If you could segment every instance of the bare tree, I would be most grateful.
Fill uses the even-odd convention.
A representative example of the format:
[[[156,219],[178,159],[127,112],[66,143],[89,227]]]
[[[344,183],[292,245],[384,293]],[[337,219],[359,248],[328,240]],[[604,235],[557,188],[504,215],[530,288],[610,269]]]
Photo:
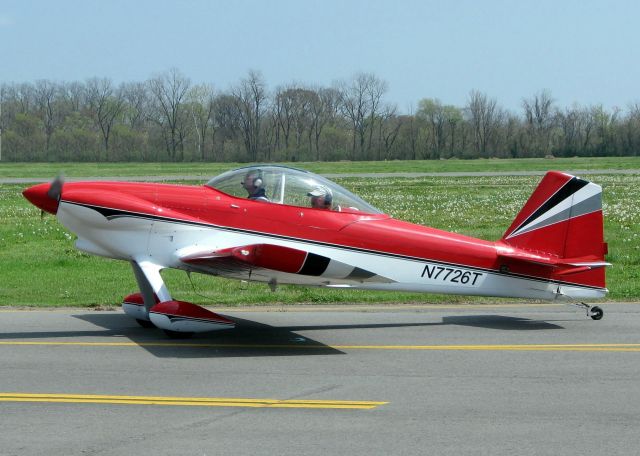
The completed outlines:
[[[26,114],[31,112],[36,103],[36,93],[35,89],[33,85],[29,83],[23,83],[13,87],[14,97],[17,103],[19,113]]]
[[[6,84],[4,83],[0,83],[0,162],[2,159],[2,132],[4,127],[5,129],[5,125],[4,116],[2,110],[2,105],[4,98],[4,94],[6,90]]]
[[[386,105],[383,109],[380,116],[379,129],[379,142],[377,160],[382,160],[381,151],[384,147],[384,159],[386,160],[391,158],[391,150],[398,136],[400,129],[403,124],[403,117],[396,116],[397,109],[397,105]]]
[[[45,151],[48,154],[50,146],[51,137],[54,132],[59,121],[56,110],[56,96],[58,92],[58,87],[50,81],[46,80],[37,80],[35,87],[35,102],[38,114],[43,123],[46,138]]]
[[[271,161],[273,152],[276,150],[279,139],[279,129],[277,113],[273,106],[265,114],[263,123],[263,140],[265,157],[266,161]]]
[[[340,103],[340,110],[344,117],[350,122],[352,133],[352,146],[351,157],[353,160],[356,156],[356,138],[359,138],[359,151],[364,157],[368,156],[368,150],[364,148],[369,129],[374,129],[374,121],[378,113],[380,101],[387,89],[387,83],[368,73],[359,73],[348,83],[343,82],[339,85]]]
[[[260,135],[261,131],[261,123],[267,108],[266,103],[267,99],[266,86],[262,76],[259,72],[251,70],[247,78],[243,79],[239,85],[233,88],[231,92],[236,110],[236,114],[240,125],[246,151],[251,161],[256,161],[261,147]]]
[[[403,127],[402,127],[404,142],[404,148],[410,151],[409,159],[416,160],[418,157],[418,140],[419,126],[414,113],[414,107],[412,103],[409,108],[409,114],[403,117],[401,122]]]
[[[85,85],[77,81],[72,82],[63,84],[62,88],[62,92],[64,97],[67,101],[70,107],[71,111],[75,112],[79,112],[84,106],[86,102],[86,89]]]
[[[488,146],[496,135],[499,118],[499,111],[496,99],[489,99],[486,94],[474,90],[470,92],[469,99],[466,109],[468,113],[474,138],[474,146],[477,156],[486,157],[488,150]]]
[[[120,90],[114,90],[111,80],[105,78],[101,79],[94,78],[87,81],[86,90],[87,102],[93,119],[96,125],[99,129],[102,135],[105,154],[105,160],[109,161],[109,141],[112,129],[117,117],[122,113],[124,106],[124,101]]]
[[[601,105],[598,105],[591,108],[591,116],[595,124],[597,139],[595,143],[593,152],[598,155],[611,156],[616,154],[616,140],[615,133],[617,129],[619,121],[619,117],[621,112],[620,108],[614,107],[610,112]]]
[[[431,158],[440,158],[443,151],[446,138],[445,133],[446,117],[443,105],[438,99],[422,99],[419,103],[416,115],[425,121],[429,132],[429,136],[431,140]]]
[[[220,154],[217,154],[221,160],[224,157],[226,141],[235,139],[240,129],[240,121],[235,99],[232,95],[226,94],[222,94],[215,98],[214,103],[212,117],[213,126],[212,131],[214,134],[219,132],[219,140],[221,144]],[[215,145],[216,138],[212,136],[212,141]]]
[[[450,105],[443,106],[443,111],[444,117],[448,127],[448,135],[450,139],[449,150],[449,156],[452,157],[456,155],[455,151],[456,143],[456,135],[458,126],[463,122],[463,117],[462,113],[460,109],[454,106]]]
[[[574,155],[581,146],[582,126],[581,127],[582,121],[580,112],[581,110],[578,105],[575,105],[570,108],[566,108],[563,112],[557,112],[557,121],[562,132],[562,144],[560,147],[560,151],[561,155]]]
[[[150,102],[147,84],[140,82],[132,82],[130,83],[124,83],[120,86],[120,90],[125,103],[125,108],[123,114],[123,121],[127,126],[133,130],[142,130],[144,126],[146,118],[150,116]]]
[[[3,124],[1,125],[6,126],[19,112],[19,105],[17,97],[18,93],[18,87],[14,84],[1,83],[0,86],[2,97],[0,101],[2,104],[1,108],[2,112],[0,113]]]
[[[274,99],[274,108],[279,130],[282,131],[285,143],[285,148],[289,150],[289,140],[291,131],[291,127],[293,123],[293,105],[295,101],[291,94],[294,88],[290,86],[288,87],[279,87],[276,91]]]
[[[309,133],[308,138],[312,138],[310,134],[312,126],[312,108],[313,98],[317,96],[311,89],[299,88],[295,90],[293,109],[293,119],[296,137],[296,148],[299,154],[301,151],[301,144],[303,135],[306,131]],[[309,153],[311,148],[309,143]]]
[[[360,133],[361,143],[361,150],[364,145],[364,137],[365,125],[364,121],[367,109],[366,102],[365,89],[363,85],[354,81],[350,86],[345,83],[341,83],[338,90],[340,95],[340,111],[345,118],[349,120],[352,133],[352,143],[350,160],[356,159],[356,137]]]
[[[320,161],[320,148],[319,144],[321,135],[324,128],[328,123],[334,120],[337,113],[339,94],[334,88],[325,88],[316,90],[316,95],[312,98],[311,105],[312,126],[309,134],[313,136],[315,147],[316,160]]]
[[[318,104],[318,95],[314,90],[295,84],[290,85],[278,88],[274,98],[274,112],[277,125],[276,128],[278,134],[273,138],[279,143],[279,132],[282,131],[285,143],[285,149],[290,153],[290,138],[292,131],[295,135],[295,141],[296,153],[301,154],[301,142],[305,131],[308,142],[308,147],[310,154],[312,149],[312,140],[315,117],[314,106]]]
[[[537,93],[531,98],[522,100],[522,105],[524,112],[527,131],[530,138],[530,146],[535,153],[545,155],[549,154],[551,147],[551,132],[554,125],[555,115],[555,111],[553,107],[553,100],[549,90],[543,90]]]
[[[388,89],[388,85],[385,81],[377,79],[375,76],[370,78],[366,93],[368,98],[370,111],[369,114],[368,126],[369,132],[369,137],[366,156],[370,159],[370,153],[372,146],[372,140],[376,119],[380,119],[382,112],[380,108],[382,98]]]
[[[185,107],[183,101],[190,86],[190,80],[181,74],[175,67],[168,71],[154,78],[149,81],[149,89],[155,102],[155,114],[152,118],[160,127],[165,140],[166,147],[169,157],[174,161],[177,157],[178,150],[183,153],[184,149],[183,141],[185,130],[184,122],[187,122],[187,117],[184,113]]]
[[[187,94],[187,100],[196,133],[196,144],[197,154],[201,160],[205,160],[206,156],[205,150],[207,134],[210,127],[215,128],[212,123],[212,118],[214,106],[215,93],[212,85],[208,84],[201,84],[191,87]]]
[[[505,118],[503,121],[504,150],[502,156],[504,157],[513,158],[517,157],[521,154],[520,143],[520,133],[522,129],[522,121],[520,117],[513,113],[510,112],[505,114]]]
[[[640,102],[636,102],[628,104],[628,114],[623,124],[622,134],[623,150],[624,154],[629,155],[638,155],[640,152]]]

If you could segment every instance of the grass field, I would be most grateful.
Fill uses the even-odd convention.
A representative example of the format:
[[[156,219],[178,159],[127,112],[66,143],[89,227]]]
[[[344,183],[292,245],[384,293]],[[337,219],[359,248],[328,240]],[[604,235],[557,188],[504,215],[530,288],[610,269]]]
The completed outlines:
[[[520,171],[543,171],[551,169],[566,170],[631,169],[640,169],[640,157],[605,157],[578,158],[532,159],[431,160],[407,161],[353,162],[326,162],[294,163],[290,165],[318,173],[351,173],[374,172],[382,173],[403,172]],[[0,178],[19,177],[52,177],[62,172],[67,177],[134,176],[176,176],[180,175],[212,177],[223,171],[247,165],[235,163],[53,163],[1,163],[0,168]]]
[[[40,217],[39,210],[27,203],[21,195],[24,185],[1,185],[0,190],[0,306],[98,306],[118,304],[124,295],[136,290],[136,285],[128,263],[90,256],[76,250],[73,245],[74,235],[68,232],[51,216]],[[505,176],[501,177],[343,178],[337,181],[382,210],[397,218],[490,240],[498,239],[529,196],[540,177]],[[164,276],[175,298],[200,304],[232,306],[246,304],[362,302],[452,302],[483,301],[475,298],[405,293],[392,293],[333,290],[282,286],[273,294],[266,285],[232,281],[194,274],[191,282],[183,272],[166,270]],[[615,300],[637,300],[640,296],[640,241],[637,230],[640,225],[640,175],[583,175],[604,187],[605,236],[609,246],[608,260],[614,264],[608,271],[609,298]],[[134,175],[154,174],[144,165],[129,165],[127,169]],[[339,172],[365,171],[344,165]],[[584,168],[585,164],[576,164],[574,168]],[[27,171],[15,175],[25,177]]]

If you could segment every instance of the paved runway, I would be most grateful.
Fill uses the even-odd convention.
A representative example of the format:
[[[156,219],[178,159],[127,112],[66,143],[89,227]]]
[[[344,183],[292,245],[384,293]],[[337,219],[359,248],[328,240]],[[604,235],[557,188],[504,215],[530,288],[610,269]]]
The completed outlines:
[[[187,341],[167,340],[159,330],[141,328],[121,312],[63,311],[0,311],[0,455],[138,454],[170,455],[263,454],[295,455],[320,454],[492,454],[628,455],[640,448],[640,304],[604,304],[605,318],[596,322],[577,309],[558,305],[395,308],[366,311],[224,312],[239,323],[236,330],[197,336]]]

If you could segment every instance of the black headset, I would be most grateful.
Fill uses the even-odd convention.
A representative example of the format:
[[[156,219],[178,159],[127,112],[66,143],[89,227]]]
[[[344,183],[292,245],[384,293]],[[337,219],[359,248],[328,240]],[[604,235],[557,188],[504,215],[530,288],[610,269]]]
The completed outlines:
[[[256,176],[253,180],[253,185],[257,188],[261,188],[264,182],[263,181],[263,177],[262,170],[256,170]]]
[[[263,173],[261,169],[254,169],[256,170],[252,170],[246,175],[255,175],[252,181],[251,182],[253,187],[257,188],[261,188],[264,182],[263,179]],[[244,187],[244,180],[240,182]]]

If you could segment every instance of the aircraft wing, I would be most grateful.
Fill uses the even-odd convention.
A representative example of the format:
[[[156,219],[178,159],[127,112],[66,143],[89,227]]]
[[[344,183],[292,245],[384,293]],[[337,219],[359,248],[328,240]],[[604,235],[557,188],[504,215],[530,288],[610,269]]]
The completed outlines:
[[[183,262],[192,265],[223,272],[233,273],[265,270],[344,281],[359,282],[389,283],[394,281],[362,268],[335,260],[325,256],[289,247],[272,244],[252,244],[213,251],[192,253],[179,258]]]

